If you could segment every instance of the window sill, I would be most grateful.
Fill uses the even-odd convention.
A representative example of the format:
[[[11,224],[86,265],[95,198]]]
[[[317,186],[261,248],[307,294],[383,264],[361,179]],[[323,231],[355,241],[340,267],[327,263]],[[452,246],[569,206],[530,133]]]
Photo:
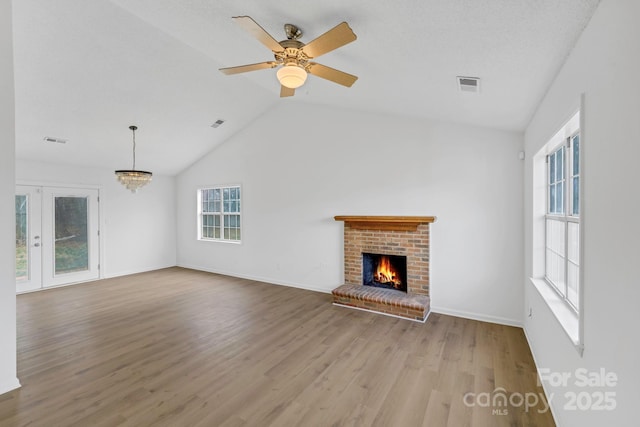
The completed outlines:
[[[550,309],[581,356],[584,348],[580,338],[579,316],[570,308],[567,305],[557,293],[545,280],[541,279],[531,278],[530,280]]]
[[[203,242],[214,242],[223,243],[234,244],[238,245],[242,243],[242,241],[233,240],[213,239],[202,238],[198,238],[197,240]]]

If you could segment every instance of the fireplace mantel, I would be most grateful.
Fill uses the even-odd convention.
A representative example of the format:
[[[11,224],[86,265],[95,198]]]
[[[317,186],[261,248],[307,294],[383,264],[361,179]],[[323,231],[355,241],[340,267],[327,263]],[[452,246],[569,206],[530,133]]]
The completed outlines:
[[[436,217],[432,216],[352,216],[344,215],[333,217],[337,221],[343,221],[353,229],[368,230],[382,230],[405,231],[416,231],[419,224],[426,224],[436,222]]]

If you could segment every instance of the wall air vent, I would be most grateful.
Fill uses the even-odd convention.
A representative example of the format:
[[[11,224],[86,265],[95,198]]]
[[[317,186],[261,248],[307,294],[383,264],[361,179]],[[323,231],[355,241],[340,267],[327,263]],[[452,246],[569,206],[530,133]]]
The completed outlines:
[[[49,142],[57,143],[61,144],[65,144],[69,141],[65,139],[64,139],[46,136],[43,139],[44,141]]]
[[[225,120],[219,119],[218,119],[210,126],[213,128],[217,128],[225,122]]]
[[[476,77],[471,77],[457,76],[458,87],[459,91],[464,92],[475,93],[479,93],[480,87],[480,79]]]

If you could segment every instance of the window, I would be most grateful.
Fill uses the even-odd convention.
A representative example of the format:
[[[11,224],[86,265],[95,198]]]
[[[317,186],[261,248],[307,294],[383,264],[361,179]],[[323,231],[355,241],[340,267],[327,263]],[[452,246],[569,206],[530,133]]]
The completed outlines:
[[[539,150],[532,158],[532,197],[531,282],[567,335],[581,356],[584,349],[584,318],[582,294],[584,283],[581,260],[583,224],[581,219],[584,205],[582,199],[584,170],[580,160],[584,146],[584,136],[581,132],[581,117],[580,112],[585,99],[580,99],[580,108]]]
[[[579,130],[575,130],[559,147],[555,147],[551,153],[547,155],[547,212],[545,218],[546,235],[545,240],[545,278],[569,305],[574,310],[578,312],[580,279],[579,270],[580,261],[579,257],[580,249],[580,205],[579,201],[580,175],[580,164],[579,160],[580,140]]]
[[[240,186],[227,186],[225,187],[213,187],[198,190],[198,214],[199,218],[198,231],[198,238],[201,240],[214,240],[234,242],[241,242],[241,191]]]

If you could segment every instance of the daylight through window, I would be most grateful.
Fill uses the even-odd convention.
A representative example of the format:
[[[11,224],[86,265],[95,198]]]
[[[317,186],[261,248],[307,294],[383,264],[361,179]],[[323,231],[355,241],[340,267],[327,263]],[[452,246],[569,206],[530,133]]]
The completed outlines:
[[[577,311],[579,306],[579,291],[580,283],[579,266],[580,240],[579,242],[580,228],[579,190],[580,186],[580,164],[579,159],[580,141],[579,130],[577,130],[547,156],[547,213],[545,219],[546,236],[545,241],[545,278],[571,307]]]
[[[198,205],[199,217],[198,238],[201,240],[217,240],[235,242],[241,242],[241,190],[239,186],[228,186],[226,187],[215,187],[200,189],[198,192]]]

